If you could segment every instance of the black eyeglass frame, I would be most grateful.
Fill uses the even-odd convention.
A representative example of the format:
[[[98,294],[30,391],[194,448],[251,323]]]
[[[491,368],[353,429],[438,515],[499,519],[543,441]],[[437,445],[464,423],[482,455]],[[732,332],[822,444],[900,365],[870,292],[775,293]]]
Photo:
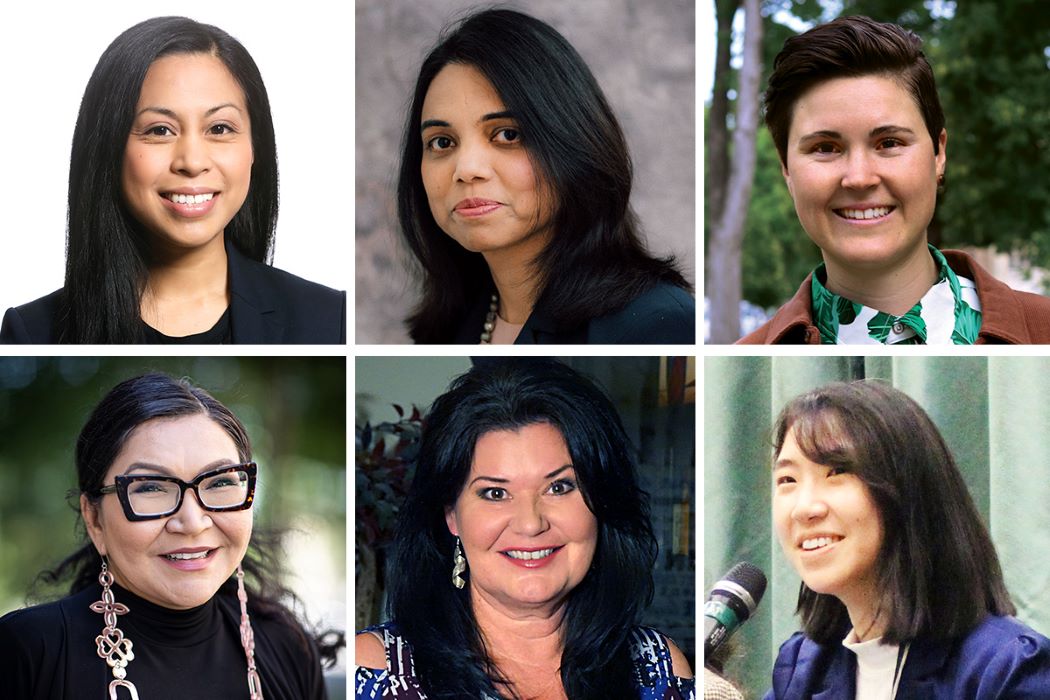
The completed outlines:
[[[123,509],[126,519],[133,522],[157,519],[171,516],[180,510],[184,500],[184,495],[187,490],[192,490],[196,496],[197,501],[202,509],[211,512],[224,512],[246,510],[252,506],[256,487],[257,465],[253,462],[226,466],[200,474],[188,483],[174,476],[154,475],[116,475],[114,484],[102,487],[93,493],[98,497],[111,493],[116,493]],[[140,481],[163,481],[179,485],[178,498],[174,507],[169,511],[157,514],[139,514],[134,511],[128,495],[128,488],[131,484]],[[233,506],[212,507],[205,505],[197,488],[204,480],[222,474],[236,471],[246,472],[248,479],[248,488],[244,504]]]

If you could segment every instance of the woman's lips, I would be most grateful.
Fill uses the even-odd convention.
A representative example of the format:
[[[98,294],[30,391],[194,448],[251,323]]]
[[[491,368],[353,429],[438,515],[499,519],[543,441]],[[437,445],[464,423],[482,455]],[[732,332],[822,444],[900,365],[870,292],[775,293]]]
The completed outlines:
[[[220,192],[198,193],[194,194],[175,192],[165,192],[160,195],[165,206],[176,215],[187,218],[197,218],[205,216],[211,211],[221,194]]]
[[[192,549],[178,550],[164,554],[158,556],[160,559],[170,566],[181,571],[197,571],[207,568],[213,560],[216,549],[205,549],[198,548]]]
[[[854,206],[832,209],[838,218],[855,225],[868,225],[880,223],[884,221],[895,211],[896,207],[887,205],[864,205],[860,206]]]
[[[497,201],[478,198],[468,198],[457,203],[453,209],[454,213],[467,218],[474,218],[484,216],[499,209],[503,204]]]
[[[518,549],[505,550],[500,553],[508,562],[522,568],[531,569],[540,568],[549,564],[563,547],[561,546],[542,549]]]

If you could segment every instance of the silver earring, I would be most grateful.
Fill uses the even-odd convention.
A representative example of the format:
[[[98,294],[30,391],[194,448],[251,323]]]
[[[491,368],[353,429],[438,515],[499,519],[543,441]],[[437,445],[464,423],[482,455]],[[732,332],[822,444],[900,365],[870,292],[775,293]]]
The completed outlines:
[[[462,575],[466,572],[466,561],[461,546],[460,538],[457,537],[454,552],[454,565],[452,577],[453,585],[458,589],[464,588],[466,582]]]

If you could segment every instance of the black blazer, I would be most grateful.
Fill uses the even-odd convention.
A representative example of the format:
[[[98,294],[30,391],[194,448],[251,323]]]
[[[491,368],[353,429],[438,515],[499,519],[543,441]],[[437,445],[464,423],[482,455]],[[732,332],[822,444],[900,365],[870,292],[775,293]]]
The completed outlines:
[[[232,341],[236,344],[344,344],[346,335],[346,294],[300,278],[284,271],[250,260],[227,242],[226,246],[230,294],[230,317]],[[61,289],[35,301],[7,310],[0,328],[0,344],[51,344],[56,342],[57,334],[55,323],[59,301],[65,290]]]
[[[553,319],[548,309],[538,306],[534,308],[515,341],[515,345],[536,344],[693,344],[695,340],[695,300],[686,290],[662,281],[640,295],[619,310],[575,328],[560,327]],[[453,342],[460,344],[476,344],[480,342],[480,336],[489,305],[489,296],[485,296],[473,307],[460,327]]]

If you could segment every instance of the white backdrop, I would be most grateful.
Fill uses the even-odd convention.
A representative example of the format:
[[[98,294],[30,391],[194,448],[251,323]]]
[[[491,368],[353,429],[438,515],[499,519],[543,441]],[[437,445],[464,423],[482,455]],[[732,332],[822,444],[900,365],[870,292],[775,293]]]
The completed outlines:
[[[118,34],[139,21],[158,15],[181,15],[222,28],[243,43],[258,65],[269,94],[275,126],[280,174],[280,208],[273,265],[313,281],[342,290],[349,289],[352,229],[353,107],[353,21],[349,5],[316,2],[260,3],[185,0],[173,6],[146,5],[126,1],[104,0],[92,3],[9,3],[4,12],[5,41],[0,42],[0,186],[7,209],[0,217],[0,313],[8,307],[23,304],[63,286],[66,204],[70,147],[81,97],[99,56]]]

